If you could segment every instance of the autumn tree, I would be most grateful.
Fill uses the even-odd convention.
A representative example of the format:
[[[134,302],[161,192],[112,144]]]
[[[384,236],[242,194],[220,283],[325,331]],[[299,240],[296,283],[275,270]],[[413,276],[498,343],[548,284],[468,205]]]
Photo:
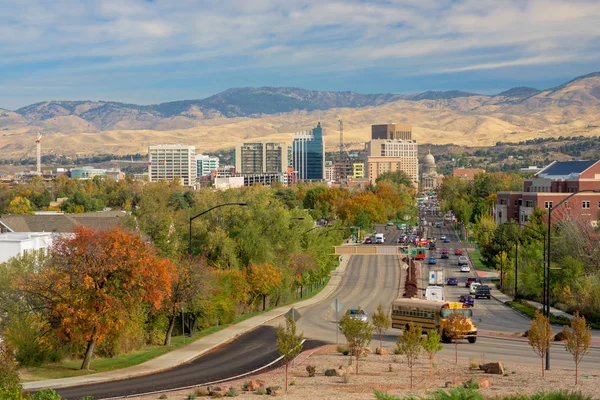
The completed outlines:
[[[444,326],[442,337],[447,340],[449,340],[454,344],[455,350],[455,362],[458,363],[458,350],[459,340],[465,336],[472,328],[470,320],[463,314],[456,310],[453,311],[446,320]]]
[[[339,326],[346,339],[349,349],[352,355],[355,355],[356,359],[356,372],[358,375],[359,361],[359,357],[365,347],[368,346],[372,339],[373,331],[372,323],[350,316],[349,309],[339,321]],[[358,315],[361,315],[361,310],[358,306]]]
[[[379,350],[380,348],[380,354],[383,354],[382,338],[391,325],[391,320],[387,313],[384,312],[381,303],[379,305],[376,312],[372,316],[372,324],[375,331],[379,337],[380,345]]]
[[[443,345],[444,344],[440,343],[441,339],[441,335],[435,330],[430,330],[427,335],[427,336],[422,339],[422,345],[423,349],[428,356],[430,369],[430,376],[434,375],[433,374],[433,361],[437,353],[443,349]]]
[[[420,326],[416,326],[411,321],[403,331],[403,334],[398,336],[397,341],[397,350],[399,354],[404,355],[407,361],[407,365],[410,370],[410,387],[412,390],[413,382],[413,368],[419,354],[420,354],[422,347],[421,348],[422,329]]]
[[[18,285],[32,296],[37,296],[44,300],[51,319],[56,322],[59,328],[59,335],[65,340],[86,342],[86,349],[81,369],[89,369],[91,360],[96,344],[108,334],[121,328],[131,313],[139,307],[140,301],[152,308],[158,310],[165,297],[169,295],[173,278],[173,269],[170,261],[158,258],[153,248],[142,240],[139,236],[119,229],[113,229],[106,231],[96,231],[83,227],[76,227],[72,236],[59,239],[50,252],[50,259],[39,273],[29,275]]]
[[[539,310],[536,313],[535,317],[531,322],[531,326],[528,335],[528,342],[534,351],[541,359],[542,378],[544,376],[544,359],[547,352],[550,348],[553,335],[553,331],[550,324],[549,318],[545,317]]]
[[[31,203],[26,197],[17,196],[10,202],[7,211],[12,214],[33,214],[33,209]]]
[[[246,277],[251,298],[251,304],[254,304],[259,297],[262,297],[263,301],[263,310],[266,310],[266,298],[272,290],[282,284],[282,273],[281,269],[269,263],[265,263],[261,265],[250,264],[247,269]]]
[[[21,400],[27,399],[23,393],[21,385],[17,366],[12,353],[5,343],[0,341],[0,399]]]
[[[574,317],[571,321],[570,325],[570,329],[566,326],[563,327],[563,333],[566,339],[565,350],[572,354],[575,364],[575,384],[578,384],[578,365],[585,355],[589,353],[589,349],[592,336],[590,327],[587,325],[585,317],[575,313]]]
[[[296,329],[296,323],[293,318],[287,316],[285,327],[280,324],[276,329],[277,337],[277,347],[280,355],[282,356],[285,367],[285,387],[286,393],[288,388],[288,364],[297,357],[302,350],[303,334],[297,334]]]

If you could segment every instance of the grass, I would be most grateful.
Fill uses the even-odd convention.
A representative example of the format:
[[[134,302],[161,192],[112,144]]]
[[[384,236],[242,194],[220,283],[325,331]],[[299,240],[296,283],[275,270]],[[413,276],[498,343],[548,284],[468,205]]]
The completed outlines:
[[[82,376],[121,369],[141,364],[147,361],[165,354],[189,344],[197,340],[222,330],[229,326],[234,325],[255,316],[262,314],[263,310],[258,310],[253,312],[241,315],[236,318],[230,323],[217,326],[212,326],[194,333],[191,337],[177,336],[172,337],[170,346],[154,345],[156,346],[147,346],[134,352],[123,354],[113,358],[102,358],[94,357],[91,366],[94,369],[86,371],[80,369],[82,360],[70,360],[57,363],[46,364],[39,367],[30,367],[22,369],[22,381],[27,382],[40,380],[66,378],[71,377]],[[316,295],[326,286],[329,281],[330,277],[327,277],[323,285],[307,294],[304,294],[302,299],[297,299],[279,306],[267,308],[265,312],[280,307],[308,299]]]
[[[477,390],[459,387],[448,390],[441,389],[423,397],[419,397],[409,396],[400,398],[400,397],[383,392],[375,391],[374,394],[377,400],[464,400],[483,400],[487,399],[502,400],[592,400],[592,398],[575,391],[557,391],[539,392],[532,395],[522,395],[486,397]]]
[[[516,301],[510,301],[506,303],[513,308],[519,311],[527,316],[532,319],[535,318],[535,314],[538,309],[536,307],[524,302],[518,300]],[[558,325],[570,325],[570,320],[564,317],[560,317],[550,314],[550,323]]]
[[[491,268],[483,264],[481,260],[481,255],[479,251],[479,250],[475,251],[470,251],[471,258],[473,262],[473,266],[478,270],[487,271],[495,271],[495,268]]]

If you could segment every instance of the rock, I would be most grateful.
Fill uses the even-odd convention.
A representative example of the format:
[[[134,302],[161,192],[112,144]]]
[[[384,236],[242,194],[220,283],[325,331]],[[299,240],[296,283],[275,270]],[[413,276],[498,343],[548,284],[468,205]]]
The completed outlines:
[[[446,388],[450,388],[454,387],[454,386],[453,382],[449,381],[446,381],[444,387]]]
[[[479,377],[477,379],[479,389],[488,389],[490,385],[489,381],[483,378]]]
[[[324,375],[327,376],[337,376],[337,370],[335,369],[326,369]]]
[[[334,370],[336,371],[336,376],[339,377],[343,377],[343,376],[348,374],[349,372],[349,368],[342,365],[340,365],[338,369]]]
[[[271,386],[266,388],[266,393],[269,395],[275,396],[281,393],[281,387],[279,386]]]
[[[260,388],[263,388],[264,386],[264,381],[260,380],[252,380],[250,381],[249,381],[246,387],[246,390],[249,391],[255,391]]]
[[[211,386],[207,387],[208,393],[210,396],[214,396],[215,394],[220,395],[218,394],[223,395],[228,391],[229,391],[229,387],[228,386],[224,386],[214,385],[216,386]]]
[[[386,348],[376,348],[376,354],[381,355],[387,355],[389,354],[389,350]]]
[[[484,371],[485,373],[492,374],[504,375],[505,371],[501,362],[494,362],[496,363],[491,363],[483,364],[479,365],[479,369]]]

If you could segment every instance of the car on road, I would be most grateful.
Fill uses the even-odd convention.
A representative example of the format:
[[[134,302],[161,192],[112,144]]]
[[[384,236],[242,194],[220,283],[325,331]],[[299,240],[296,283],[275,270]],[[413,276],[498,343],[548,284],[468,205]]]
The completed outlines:
[[[463,250],[461,248],[457,248],[454,250],[454,254],[458,256],[462,256],[463,254]]]
[[[470,286],[472,283],[477,281],[477,278],[472,277],[468,277],[466,280],[465,288],[466,287],[470,287]]]
[[[449,277],[451,278],[448,278],[447,285],[450,286],[458,286],[458,278],[453,277]]]
[[[464,264],[460,266],[460,272],[470,272],[471,270],[469,265]]]
[[[363,311],[365,310],[359,310],[353,308],[348,310],[349,315],[351,318],[360,320],[364,322],[367,322],[368,318],[367,319],[367,314]]]
[[[458,265],[464,265],[468,264],[468,258],[465,256],[459,256],[458,261]]]
[[[440,237],[441,240],[445,240],[447,238],[445,234],[444,236],[443,233]]]
[[[441,254],[441,259],[449,259],[449,254],[446,250],[446,252],[443,251]]]
[[[388,221],[386,225],[389,226],[394,226],[394,223],[392,221]]]
[[[481,285],[477,287],[476,290],[475,295],[474,293],[475,298],[485,297],[485,298],[489,299],[491,298],[490,287],[486,285]]]
[[[458,301],[468,306],[473,307],[475,299],[472,296],[468,295],[461,295]]]
[[[435,250],[436,248],[436,246],[434,242],[430,242],[429,245],[429,250]]]
[[[428,263],[429,265],[433,265],[437,264],[436,258],[434,257],[430,257]]]
[[[443,239],[443,242],[446,243],[450,243],[450,239],[446,237],[446,238]]]
[[[479,282],[472,282],[469,287],[469,292],[472,296],[473,295],[476,293],[476,288],[482,284]]]
[[[364,244],[372,244],[373,242],[371,237],[367,237],[364,241]]]

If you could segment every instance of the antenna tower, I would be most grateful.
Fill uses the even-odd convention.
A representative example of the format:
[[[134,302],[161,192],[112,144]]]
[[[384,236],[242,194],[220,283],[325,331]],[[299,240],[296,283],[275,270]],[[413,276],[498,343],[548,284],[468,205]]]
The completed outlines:
[[[340,137],[340,142],[339,147],[340,145],[339,152],[339,161],[342,162],[344,158],[344,149],[343,130],[343,122],[341,118],[342,117],[338,117]]]
[[[35,140],[36,145],[36,157],[37,167],[36,171],[38,175],[41,175],[41,140],[42,136],[39,132],[36,141]]]

